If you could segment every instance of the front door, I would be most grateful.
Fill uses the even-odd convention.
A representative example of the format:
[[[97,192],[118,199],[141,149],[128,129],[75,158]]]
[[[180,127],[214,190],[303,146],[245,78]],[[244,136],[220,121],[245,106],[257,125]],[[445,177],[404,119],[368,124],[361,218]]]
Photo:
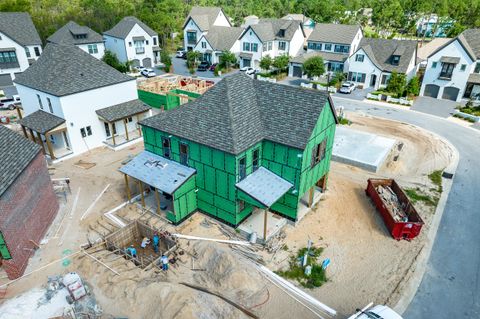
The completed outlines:
[[[242,59],[243,63],[243,67],[250,67],[251,65],[251,60],[249,59]]]
[[[109,124],[105,122],[104,123],[106,135],[107,137],[111,137],[111,133]],[[113,131],[114,134],[116,134],[116,128],[115,123],[112,123]]]
[[[63,131],[62,133],[65,143],[67,149],[70,149],[70,146],[69,141],[67,136],[66,131]]]
[[[376,76],[377,75],[373,74],[371,76],[370,86],[373,87],[375,86],[376,82]]]

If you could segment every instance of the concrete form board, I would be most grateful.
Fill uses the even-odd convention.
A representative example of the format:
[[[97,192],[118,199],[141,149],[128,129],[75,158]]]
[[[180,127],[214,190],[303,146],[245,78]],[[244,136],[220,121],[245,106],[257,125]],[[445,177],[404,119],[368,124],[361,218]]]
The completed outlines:
[[[381,167],[395,145],[397,140],[380,136],[374,134],[355,130],[345,127],[339,126],[335,137],[332,160],[358,167],[368,171],[377,172],[380,166]]]
[[[257,233],[258,239],[264,240],[263,236],[264,232],[264,210],[259,209],[255,209],[253,213],[238,226],[238,230],[242,233],[248,237],[254,232]],[[287,220],[271,212],[267,211],[267,241],[276,234],[287,224]]]

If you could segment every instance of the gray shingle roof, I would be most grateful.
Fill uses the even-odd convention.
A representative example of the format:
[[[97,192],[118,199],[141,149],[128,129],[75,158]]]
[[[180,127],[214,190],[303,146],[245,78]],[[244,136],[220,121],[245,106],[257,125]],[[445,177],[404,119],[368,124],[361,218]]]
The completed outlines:
[[[432,56],[453,42],[458,40],[472,60],[476,60],[480,59],[480,27],[475,29],[468,29],[464,31],[459,35],[455,38],[452,39],[440,47],[429,55],[428,57]]]
[[[192,18],[195,23],[199,27],[201,31],[208,31],[215,21],[218,15],[222,9],[218,7],[198,7],[194,6],[191,10],[184,23],[184,28],[190,18]]]
[[[133,78],[118,71],[75,46],[69,45],[61,45],[50,43],[45,48],[40,58],[24,72],[16,76],[14,82],[31,88],[57,96],[63,96],[98,88],[133,80]]]
[[[36,156],[40,150],[40,146],[25,138],[19,134],[1,125],[0,126],[0,145],[2,146],[2,150],[0,153],[0,163],[2,163],[2,168],[0,171],[0,196],[14,183],[17,178]]]
[[[293,37],[299,26],[301,26],[301,22],[296,20],[276,19],[261,19],[258,24],[251,25],[250,27],[260,39],[263,42],[267,41],[280,40],[291,41]],[[280,32],[282,30],[284,30],[284,35],[282,36]],[[248,28],[244,31],[247,32]],[[302,30],[303,33],[303,27]]]
[[[98,115],[104,119],[109,122],[117,121],[134,115],[148,111],[151,107],[136,99],[130,101],[108,107],[96,111],[97,115]]]
[[[32,130],[41,134],[44,134],[53,129],[59,126],[65,122],[65,120],[50,113],[40,110],[38,110],[26,116],[18,121],[18,123]]]
[[[331,43],[346,44],[351,44],[355,37],[360,27],[359,25],[335,24],[320,23],[316,24],[314,29],[307,40],[308,41],[314,41]]]
[[[136,23],[143,29],[151,36],[156,36],[157,33],[140,20],[133,16],[127,16],[119,22],[111,29],[104,32],[103,34],[118,38],[125,39],[134,26]]]
[[[310,52],[294,57],[290,60],[290,62],[303,64],[306,60],[312,57],[319,56],[323,58],[325,62],[326,61],[344,62],[348,57],[346,54],[336,53],[317,51],[313,51],[315,52]]]
[[[42,43],[37,31],[29,14],[25,12],[0,12],[0,31],[18,43],[24,46],[33,45],[41,45]]]
[[[212,26],[209,30],[205,37],[210,45],[211,45],[213,50],[219,51],[230,50],[243,31],[243,28],[237,27],[232,27]]]
[[[371,61],[380,69],[387,72],[396,71],[400,73],[405,73],[407,70],[412,58],[416,58],[416,52],[417,42],[409,40],[379,39],[377,38],[363,38],[358,49],[363,49]],[[391,64],[392,54],[402,52],[398,66]]]
[[[46,40],[49,42],[60,44],[69,44],[76,45],[94,43],[103,43],[103,37],[98,33],[94,31],[88,27],[79,25],[73,21],[69,21],[68,23],[63,26],[59,29]],[[79,34],[85,34],[87,38],[77,38],[73,36]]]
[[[223,79],[201,97],[180,107],[143,120],[141,124],[150,127],[233,154],[237,154],[247,149],[256,143],[264,139],[300,149],[304,149],[320,114],[329,98],[328,93],[254,80],[242,73],[237,73]],[[330,101],[332,110],[334,105]]]

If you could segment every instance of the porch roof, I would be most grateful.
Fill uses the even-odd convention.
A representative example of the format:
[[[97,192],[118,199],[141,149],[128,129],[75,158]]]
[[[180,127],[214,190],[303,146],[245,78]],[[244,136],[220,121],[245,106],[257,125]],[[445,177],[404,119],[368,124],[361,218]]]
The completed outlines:
[[[270,207],[284,195],[294,185],[265,168],[260,166],[256,171],[249,175],[237,184],[235,186],[265,206]]]
[[[54,115],[41,110],[39,110],[30,114],[19,120],[19,124],[41,134],[44,134],[52,130],[65,123],[65,119],[58,117]]]
[[[132,37],[133,41],[144,41],[146,40],[144,36],[136,36]]]
[[[108,122],[113,122],[139,114],[150,110],[150,106],[147,105],[138,99],[137,99],[108,107],[102,109],[96,110],[96,114]]]
[[[480,74],[476,73],[471,73],[469,76],[469,77],[467,82],[475,84],[480,84]]]
[[[238,55],[242,58],[250,59],[254,56],[253,55],[252,53],[248,53],[242,52]]]
[[[120,168],[119,171],[158,189],[168,194],[172,194],[193,175],[196,173],[196,170],[147,151],[143,151],[135,157],[128,163]]]

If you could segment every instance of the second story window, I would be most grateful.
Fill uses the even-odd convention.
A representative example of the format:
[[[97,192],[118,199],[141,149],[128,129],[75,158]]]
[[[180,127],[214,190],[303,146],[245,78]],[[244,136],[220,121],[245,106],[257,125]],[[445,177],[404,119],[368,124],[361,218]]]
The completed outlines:
[[[257,52],[258,50],[258,45],[257,43],[253,43],[252,42],[251,47],[252,52]]]
[[[153,45],[156,46],[157,44],[157,38],[155,37],[153,37]]]
[[[447,80],[451,79],[453,73],[454,67],[455,69],[455,64],[451,63],[442,63],[442,68],[439,77],[439,79],[447,79]]]
[[[180,163],[187,166],[188,164],[188,145],[184,143],[181,143],[180,146]]]
[[[316,145],[315,146],[312,151],[311,167],[313,167],[317,164],[319,163],[325,158],[326,148],[327,139],[325,138],[322,142]]]
[[[286,49],[286,42],[284,41],[280,41],[278,44],[278,49],[281,51],[285,51]]]
[[[355,61],[359,62],[363,62],[364,60],[364,55],[362,54],[356,54],[355,59]]]
[[[98,49],[97,44],[89,44],[88,47],[88,52],[91,54],[96,54],[98,53]]]
[[[349,51],[349,46],[345,45],[335,45],[334,48],[334,52],[341,53],[348,53]]]
[[[257,149],[253,151],[253,157],[252,161],[253,171],[256,171],[258,169],[259,165],[259,150]]]
[[[206,46],[206,42],[204,41],[203,40],[201,44],[202,48],[206,49],[204,48],[208,47]]]
[[[480,62],[477,62],[474,70],[475,73],[480,73]]]
[[[250,43],[248,42],[243,42],[243,51],[250,51]]]
[[[437,62],[432,62],[432,68],[436,68],[437,66]]]
[[[332,44],[328,43],[327,45],[326,43],[324,47],[325,51],[331,51],[332,49]]]
[[[462,70],[462,72],[466,70],[466,66],[468,66],[466,64],[462,64],[460,70],[461,72]]]
[[[391,64],[394,65],[399,65],[400,58],[401,57],[397,55],[393,55],[391,60]]]
[[[40,51],[39,47],[34,47],[35,56],[38,57],[40,56]]]
[[[50,98],[47,97],[47,101],[50,113],[54,114],[52,113],[54,113],[53,110],[53,109]]]
[[[187,32],[187,43],[190,44],[195,44],[197,43],[196,32]]]
[[[143,54],[145,51],[144,44],[143,46],[143,41],[134,41],[135,49],[136,54]]]
[[[239,164],[239,177],[240,181],[244,179],[246,176],[246,158],[245,156],[241,158],[240,157]]]
[[[29,57],[30,59],[31,55],[30,51],[28,47],[25,47],[25,52],[28,59]]]
[[[170,139],[165,137],[162,137],[162,143],[163,153],[164,157],[170,159],[171,155],[170,143]]]
[[[44,110],[43,109],[43,106],[41,98],[39,94],[36,94],[38,102],[40,109]]]
[[[3,52],[0,52],[0,69],[3,68],[15,68],[19,67],[19,65],[15,51],[7,51]]]
[[[268,51],[271,51],[272,49],[273,42],[271,41],[269,41],[268,44]]]

